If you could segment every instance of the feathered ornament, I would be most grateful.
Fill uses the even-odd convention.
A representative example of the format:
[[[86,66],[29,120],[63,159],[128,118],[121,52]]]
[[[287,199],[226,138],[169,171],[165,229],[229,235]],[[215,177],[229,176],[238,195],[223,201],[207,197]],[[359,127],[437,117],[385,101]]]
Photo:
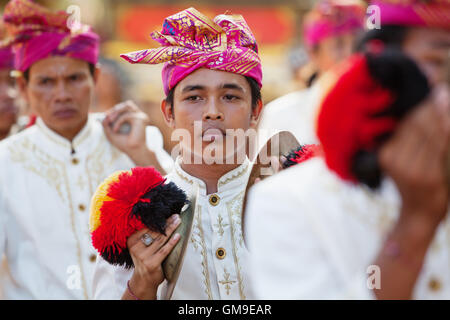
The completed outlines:
[[[427,79],[415,62],[402,52],[394,48],[378,48],[373,52],[367,52],[363,54],[356,54],[347,61],[345,71],[340,75],[339,79],[323,100],[320,109],[317,122],[317,135],[321,143],[328,167],[344,180],[352,182],[362,182],[372,188],[376,188],[380,185],[382,176],[377,157],[378,149],[392,134],[403,117],[420,104],[430,94],[430,87]]]
[[[292,166],[303,162],[319,154],[320,149],[319,145],[313,144],[309,144],[305,145],[302,145],[295,149],[291,150],[289,154],[286,156],[286,160],[283,164],[283,169],[285,169]]]
[[[106,179],[97,189],[92,199],[90,217],[90,229],[93,245],[104,259],[111,264],[123,266],[130,268],[134,266],[127,245],[127,240],[130,235],[146,227],[153,231],[165,234],[166,224],[166,219],[175,214],[179,214],[184,206],[188,201],[185,193],[172,182],[167,183],[158,171],[151,167],[137,167],[127,171],[120,171],[116,172]]]

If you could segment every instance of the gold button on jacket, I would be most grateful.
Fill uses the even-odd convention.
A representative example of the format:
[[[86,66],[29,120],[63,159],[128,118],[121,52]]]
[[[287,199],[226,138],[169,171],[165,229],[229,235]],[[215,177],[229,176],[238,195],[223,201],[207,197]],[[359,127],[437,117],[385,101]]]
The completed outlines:
[[[441,289],[441,283],[438,279],[434,278],[433,278],[431,279],[430,280],[428,284],[430,289],[430,290],[435,291],[437,291]]]
[[[218,195],[214,194],[209,197],[209,202],[212,206],[216,206],[218,205],[220,201],[220,197]]]
[[[226,250],[223,248],[218,248],[216,251],[216,256],[218,259],[222,259],[221,260],[225,258],[226,254]]]

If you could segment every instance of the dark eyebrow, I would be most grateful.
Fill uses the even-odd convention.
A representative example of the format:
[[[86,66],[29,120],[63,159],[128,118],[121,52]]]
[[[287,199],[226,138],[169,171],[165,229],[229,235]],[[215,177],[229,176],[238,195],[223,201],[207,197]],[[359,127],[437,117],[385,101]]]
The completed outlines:
[[[39,74],[35,76],[35,78],[40,79],[54,79],[55,77],[48,75],[42,74],[44,75]]]
[[[220,86],[222,87],[220,88],[225,89],[231,89],[238,90],[242,92],[246,91],[240,86],[240,85],[232,83],[226,83]]]
[[[205,90],[205,87],[200,85],[190,85],[192,86],[187,86],[182,89],[182,93],[184,93],[197,90]]]
[[[67,78],[75,76],[82,76],[86,74],[83,72],[74,72],[66,76]]]

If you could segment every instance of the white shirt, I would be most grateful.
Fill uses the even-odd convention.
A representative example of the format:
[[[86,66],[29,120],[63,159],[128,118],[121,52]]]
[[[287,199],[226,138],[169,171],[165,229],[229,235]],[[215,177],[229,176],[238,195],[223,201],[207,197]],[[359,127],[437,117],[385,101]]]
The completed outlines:
[[[242,205],[246,186],[251,169],[250,163],[247,158],[242,165],[222,176],[218,182],[218,193],[206,195],[206,186],[203,181],[186,173],[180,166],[180,158],[178,158],[174,169],[167,177],[167,181],[172,181],[189,195],[194,183],[198,183],[200,190],[191,238],[189,242],[181,271],[172,298],[176,300],[183,299],[249,299],[246,261],[248,252],[243,241],[241,226],[241,217]],[[121,267],[113,267],[99,256],[94,277],[94,298],[99,299],[120,299],[127,287],[126,283],[131,277],[133,270],[127,270]],[[226,252],[222,260],[215,253],[220,247]],[[210,200],[214,196],[218,197],[217,205],[213,205]],[[161,288],[164,283],[158,288],[158,299],[160,296]]]
[[[346,183],[328,169],[322,158],[315,158],[284,171],[255,185],[249,194],[247,233],[250,256],[251,279],[252,287],[258,299],[371,299],[376,297],[367,284],[368,277],[374,274],[368,267],[375,261],[386,237],[399,215],[401,199],[395,185],[391,179],[385,178],[379,191],[375,192],[363,186]],[[450,299],[450,219],[448,215],[446,220],[442,222],[428,251],[427,256],[413,293],[414,299]]]
[[[271,102],[264,107],[258,127],[258,140],[261,148],[271,136],[281,131],[290,131],[296,137],[300,144],[314,144],[318,142],[315,132],[315,126],[317,111],[319,105],[321,88],[318,82],[310,88],[288,94],[277,99]]]
[[[0,142],[0,256],[5,255],[7,261],[0,273],[0,288],[5,299],[91,299],[93,269],[95,265],[96,252],[91,245],[88,221],[90,200],[99,183],[116,170],[126,170],[135,166],[129,157],[111,145],[108,141],[99,122],[90,117],[87,124],[71,143],[45,126],[42,120],[38,118],[34,126]]]

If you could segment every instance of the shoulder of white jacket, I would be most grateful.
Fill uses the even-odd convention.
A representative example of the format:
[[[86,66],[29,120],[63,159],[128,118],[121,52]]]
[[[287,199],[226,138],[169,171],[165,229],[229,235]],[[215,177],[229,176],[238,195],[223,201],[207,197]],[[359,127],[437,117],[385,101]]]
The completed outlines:
[[[277,191],[283,190],[283,195],[288,196],[295,195],[296,197],[299,195],[307,195],[317,191],[322,192],[322,186],[332,184],[340,186],[344,183],[332,172],[328,168],[323,158],[321,157],[314,157],[300,164],[295,165],[261,181],[254,186],[254,193],[262,193],[266,194],[271,193],[277,194]]]
[[[9,155],[9,150],[10,148],[15,146],[25,140],[28,139],[35,137],[37,129],[34,125],[22,131],[8,137],[7,138],[0,141],[0,159],[3,159],[4,157]]]
[[[302,103],[302,99],[308,92],[308,90],[300,90],[302,91],[297,91],[289,93],[274,100],[270,102],[266,105],[264,107],[264,111],[266,112],[270,112],[273,110],[285,107],[291,107],[292,105],[296,105]]]

